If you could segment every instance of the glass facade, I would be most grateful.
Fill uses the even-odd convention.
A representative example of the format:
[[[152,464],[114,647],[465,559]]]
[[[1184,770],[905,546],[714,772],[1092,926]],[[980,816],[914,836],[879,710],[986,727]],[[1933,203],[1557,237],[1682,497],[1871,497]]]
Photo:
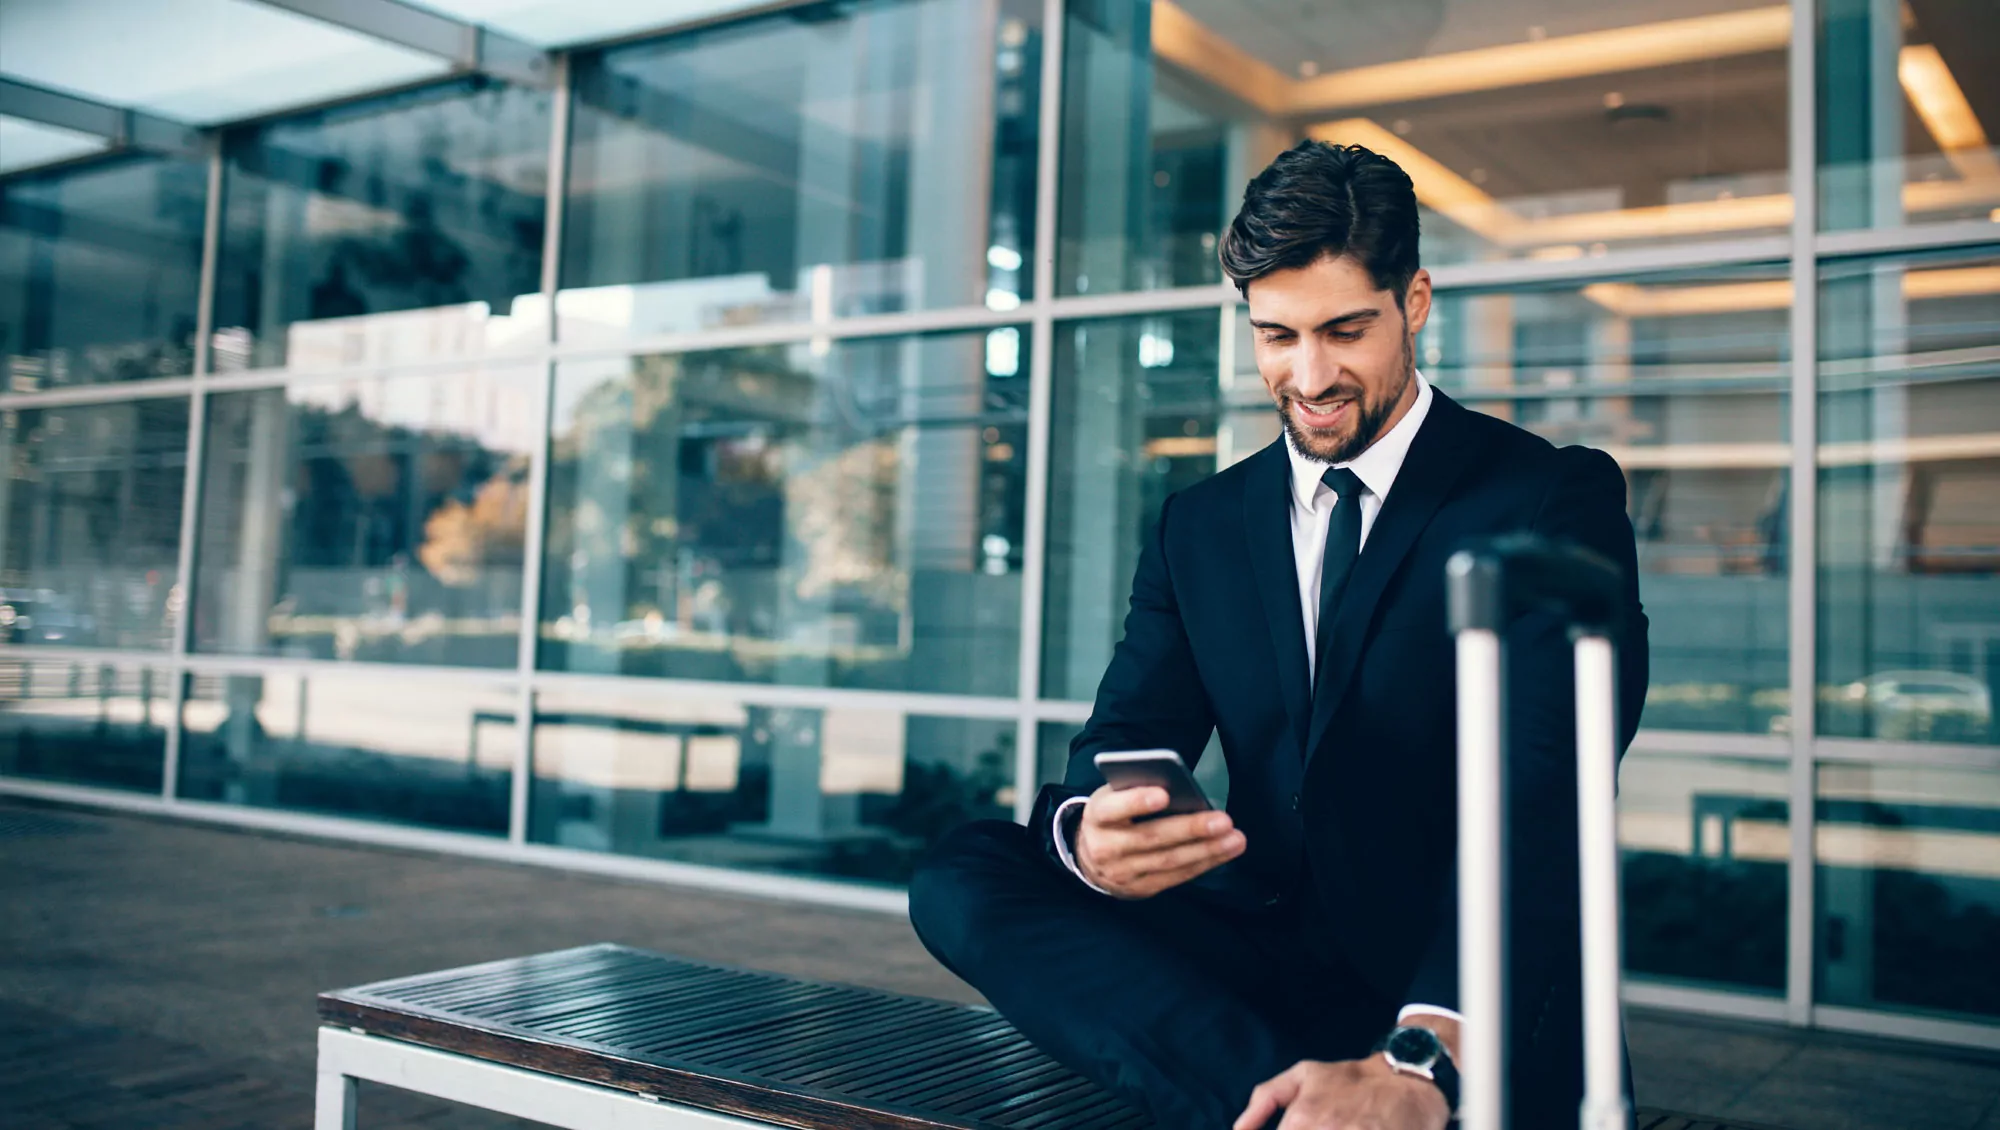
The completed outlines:
[[[189,375],[193,368],[208,170],[197,160],[134,154],[53,172],[26,171],[0,179],[0,363],[5,365],[5,392],[23,392],[82,384]]]
[[[2000,744],[1994,704],[2000,697],[2000,427],[2000,368],[1992,359],[2000,339],[2000,248],[1983,252],[1854,258],[1821,267],[1820,416],[1818,703],[1820,733],[1912,741]]]
[[[2000,220],[2000,150],[1993,145],[2000,126],[2000,91],[1989,77],[2000,63],[2000,35],[1995,34],[1991,10],[1949,0],[1819,0],[1819,216],[1822,230],[1894,228],[1958,221]]]
[[[550,119],[548,93],[472,78],[225,132],[223,205],[213,335],[213,370],[342,368],[532,348],[546,338],[546,309],[540,290]]]
[[[366,673],[293,674],[250,672],[189,676],[181,709],[178,795],[186,798],[344,816],[498,836],[507,833],[511,774],[519,740],[515,733],[517,695],[508,687],[455,680],[433,683]]]
[[[0,480],[0,637],[10,646],[30,645],[165,650],[179,615],[178,547],[181,536],[189,405],[185,396],[111,403],[0,410],[0,450],[7,472]]]
[[[536,755],[528,835],[535,842],[712,865],[886,882],[904,882],[924,849],[953,827],[972,818],[1006,819],[1013,812],[1017,728],[1011,719],[937,717],[860,704],[816,708],[759,704],[752,698],[706,694],[605,692],[559,687],[537,693],[533,722]]]
[[[150,793],[161,791],[167,731],[173,727],[170,677],[154,667],[121,667],[84,660],[47,660],[23,655],[0,658],[0,774]]]
[[[304,381],[282,387],[218,393],[209,398],[191,641],[193,650],[222,654],[513,667],[520,619],[529,465],[535,445],[534,405],[541,383],[532,370],[494,369],[355,379]]]
[[[1437,300],[1416,360],[1441,392],[1556,441],[1602,447],[1624,467],[1652,633],[1653,684],[1622,788],[1628,970],[1654,1001],[1847,1024],[1996,1032],[1993,860],[2000,850],[2000,133],[2000,21],[1980,5],[1931,0],[1635,0],[1249,7],[1199,0],[871,0],[767,6],[662,3],[491,15],[549,52],[547,74],[463,72],[404,48],[337,56],[327,27],[272,49],[297,72],[251,91],[226,59],[178,94],[138,71],[91,95],[192,127],[174,146],[154,134],[7,153],[0,191],[0,782],[66,783],[463,833],[556,849],[894,887],[941,832],[965,818],[1025,816],[1035,783],[1058,778],[1120,629],[1137,550],[1165,497],[1277,439],[1242,308],[1214,256],[1247,177],[1302,138],[1366,143],[1412,173]],[[1226,765],[1211,747],[1199,778],[1225,797]],[[0,118],[0,145],[45,127]]]
[[[2000,854],[1993,847],[2000,830],[2000,781],[1993,772],[1893,764],[1822,765],[1817,777],[1816,858],[1818,923],[1815,966],[1817,998],[1831,1004],[1891,1009],[1990,1023],[2000,1018],[2000,987],[1991,974],[1991,956],[2000,945]]]
[[[866,0],[801,14],[790,12],[576,56],[565,256],[557,312],[563,341],[614,340],[757,322],[794,322],[944,307],[1015,308],[1028,294],[1034,215],[1039,79],[1038,0]]]

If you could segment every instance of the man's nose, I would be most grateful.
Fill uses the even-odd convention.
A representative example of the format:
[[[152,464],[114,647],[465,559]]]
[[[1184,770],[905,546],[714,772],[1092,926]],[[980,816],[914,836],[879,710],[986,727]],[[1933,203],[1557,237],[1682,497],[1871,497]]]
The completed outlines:
[[[1340,366],[1323,344],[1310,340],[1302,343],[1294,359],[1293,372],[1293,383],[1300,396],[1307,399],[1314,399],[1339,384]]]

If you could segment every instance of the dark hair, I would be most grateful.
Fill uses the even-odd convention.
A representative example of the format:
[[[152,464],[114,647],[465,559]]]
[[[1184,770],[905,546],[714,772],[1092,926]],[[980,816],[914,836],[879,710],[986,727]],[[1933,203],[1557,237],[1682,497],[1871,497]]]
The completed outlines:
[[[1412,180],[1394,161],[1359,145],[1337,145],[1308,139],[1279,156],[1247,185],[1241,208],[1221,241],[1219,256],[1223,270],[1245,296],[1250,282],[1276,271],[1307,266],[1325,257],[1352,256],[1378,288],[1392,292],[1399,308],[1419,267],[1419,218]]]

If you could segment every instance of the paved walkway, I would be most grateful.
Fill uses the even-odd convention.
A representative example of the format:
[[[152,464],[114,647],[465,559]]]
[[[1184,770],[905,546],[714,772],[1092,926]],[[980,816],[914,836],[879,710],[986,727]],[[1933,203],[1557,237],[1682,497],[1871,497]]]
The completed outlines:
[[[766,902],[541,869],[273,836],[127,816],[0,802],[0,1126],[15,1130],[94,1127],[289,1130],[310,1127],[315,992],[404,974],[605,940],[764,969],[967,1001],[977,996],[929,959],[904,921],[886,916]],[[2000,1057],[1636,1011],[1629,1020],[1641,1104],[1802,1130],[2000,1130]],[[522,1127],[526,1124],[383,1088],[363,1088],[363,1127]]]

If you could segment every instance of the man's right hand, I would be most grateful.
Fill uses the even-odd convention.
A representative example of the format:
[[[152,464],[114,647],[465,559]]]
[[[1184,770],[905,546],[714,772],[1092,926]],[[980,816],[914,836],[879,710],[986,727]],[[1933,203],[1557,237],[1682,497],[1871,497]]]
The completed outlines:
[[[1248,842],[1225,811],[1207,811],[1137,822],[1139,818],[1162,811],[1169,802],[1167,790],[1153,786],[1117,790],[1107,785],[1096,790],[1086,802],[1074,845],[1078,868],[1094,886],[1126,899],[1145,899],[1190,880],[1241,855]]]

